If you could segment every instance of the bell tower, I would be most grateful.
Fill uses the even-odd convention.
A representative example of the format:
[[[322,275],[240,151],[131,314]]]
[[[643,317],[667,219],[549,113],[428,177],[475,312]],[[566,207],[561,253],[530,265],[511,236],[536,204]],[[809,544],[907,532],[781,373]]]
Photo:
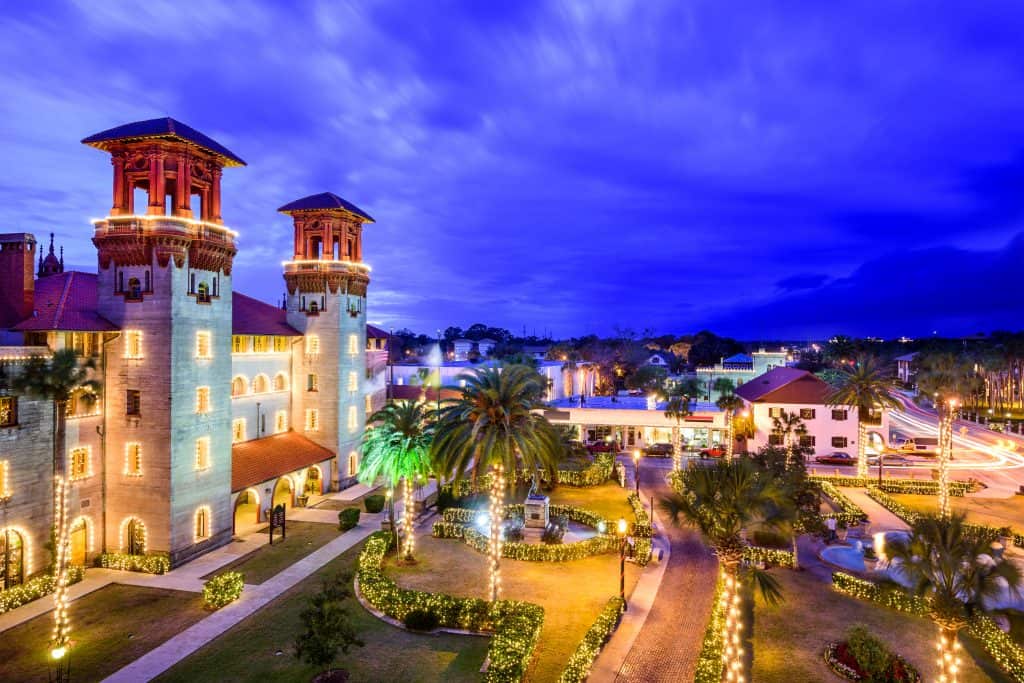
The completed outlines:
[[[294,226],[294,259],[283,264],[287,293],[286,309],[289,324],[305,334],[304,345],[294,366],[302,368],[296,402],[305,436],[335,452],[338,458],[333,483],[340,489],[354,483],[358,462],[358,448],[366,418],[365,395],[366,373],[366,298],[370,269],[362,260],[362,225],[374,222],[367,213],[333,193],[326,192],[299,199],[281,207],[279,211],[292,217]]]
[[[94,221],[93,241],[98,255],[97,300],[99,313],[119,327],[119,337],[108,346],[104,388],[106,421],[106,535],[108,551],[123,549],[139,537],[145,539],[145,551],[168,552],[174,565],[230,540],[232,525],[231,486],[231,397],[232,271],[236,233],[223,225],[220,213],[220,177],[224,167],[245,166],[242,160],[211,138],[172,118],[161,118],[122,125],[85,138],[83,143],[109,153],[113,167],[113,203],[108,217]]]

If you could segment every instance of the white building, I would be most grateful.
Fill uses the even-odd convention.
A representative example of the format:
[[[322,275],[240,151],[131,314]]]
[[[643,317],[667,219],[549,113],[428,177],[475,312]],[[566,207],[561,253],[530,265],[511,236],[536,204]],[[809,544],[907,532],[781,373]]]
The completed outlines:
[[[439,372],[441,387],[458,389],[465,385],[462,375],[477,368],[501,366],[500,361],[490,360],[477,363],[456,360],[443,362],[440,366],[423,363],[405,363],[392,365],[389,372],[393,386],[435,386]],[[590,363],[577,363],[575,369],[560,361],[540,361],[537,365],[537,370],[547,381],[549,387],[545,400],[554,401],[582,395],[593,396],[596,369]]]

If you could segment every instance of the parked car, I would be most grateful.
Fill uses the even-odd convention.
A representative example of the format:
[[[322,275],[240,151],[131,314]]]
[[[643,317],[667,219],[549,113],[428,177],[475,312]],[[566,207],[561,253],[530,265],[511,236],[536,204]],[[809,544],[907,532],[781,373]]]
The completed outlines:
[[[613,442],[601,441],[593,442],[587,445],[587,450],[591,453],[600,453],[613,452],[614,448]]]
[[[725,448],[716,444],[709,448],[706,448],[700,451],[700,456],[703,458],[719,458],[725,456]]]
[[[656,443],[646,446],[643,450],[644,454],[650,456],[667,457],[672,455],[673,449],[671,443]]]
[[[902,453],[910,453],[921,456],[936,456],[938,449],[938,439],[934,437],[916,437],[902,441],[898,449]]]
[[[846,466],[851,466],[856,463],[856,459],[848,453],[842,452],[833,452],[832,454],[816,456],[815,461],[820,464],[824,464]]]
[[[915,466],[914,461],[901,455],[893,454],[885,454],[881,457],[882,467],[910,467]],[[880,457],[877,455],[868,455],[868,464],[871,466],[878,466]]]

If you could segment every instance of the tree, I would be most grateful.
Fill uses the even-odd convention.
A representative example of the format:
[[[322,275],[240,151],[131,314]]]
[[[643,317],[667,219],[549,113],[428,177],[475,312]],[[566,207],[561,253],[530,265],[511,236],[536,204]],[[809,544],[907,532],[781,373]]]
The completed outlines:
[[[321,591],[309,597],[309,605],[299,614],[303,630],[298,636],[294,644],[294,656],[313,666],[329,669],[326,673],[330,674],[339,650],[347,654],[352,645],[363,647],[364,642],[360,639],[351,619],[346,603],[352,594],[349,588],[352,579],[350,575],[339,574],[329,581],[325,581]]]
[[[54,617],[55,623],[52,647],[55,652],[66,647],[69,641],[69,623],[66,609],[70,547],[67,507],[66,450],[66,422],[68,407],[73,398],[88,404],[95,400],[101,386],[99,381],[91,377],[95,364],[92,358],[78,359],[72,349],[63,349],[54,352],[51,357],[34,356],[26,362],[22,372],[9,381],[15,392],[51,402],[53,406],[52,438],[53,444],[52,464],[54,479],[54,559],[53,563],[54,583]]]
[[[500,593],[501,532],[504,518],[505,475],[521,468],[529,473],[544,470],[553,476],[554,467],[561,457],[563,447],[557,431],[536,409],[542,407],[545,388],[542,376],[529,367],[514,365],[501,368],[480,368],[459,376],[465,383],[460,397],[448,400],[442,409],[431,453],[440,470],[457,481],[468,475],[475,481],[486,471],[489,475],[489,520],[490,600],[497,600]]]
[[[834,389],[827,399],[827,404],[833,406],[845,406],[857,410],[858,427],[857,450],[857,476],[863,478],[868,476],[867,447],[867,425],[875,412],[879,410],[883,412],[887,409],[898,409],[901,405],[896,397],[894,380],[876,357],[863,355],[850,367],[842,367]]]
[[[891,562],[892,570],[900,573],[909,582],[908,593],[926,599],[929,615],[940,631],[939,646],[940,680],[956,681],[958,633],[976,615],[989,611],[985,601],[1001,596],[1008,588],[1012,596],[1019,596],[1024,585],[1024,579],[1018,566],[1001,556],[993,556],[990,542],[967,528],[963,513],[950,516],[921,516],[912,526],[910,537],[887,540],[883,552]]]
[[[824,354],[829,363],[839,366],[852,361],[856,354],[856,346],[854,340],[850,337],[846,335],[836,335],[829,339],[826,345]]]
[[[791,458],[791,450],[768,445],[760,450],[753,456],[753,461],[778,483],[792,506],[791,535],[792,550],[794,555],[794,568],[800,569],[797,540],[800,533],[822,533],[824,526],[821,515],[821,498],[819,485],[809,479],[806,464],[803,458]]]
[[[799,450],[799,441],[794,443],[793,439],[794,435],[798,440],[802,437],[807,434],[807,430],[798,412],[788,412],[781,408],[778,415],[772,418],[773,426],[772,433],[782,437],[782,444],[789,455],[790,460]]]
[[[379,477],[383,477],[391,489],[403,482],[403,539],[402,550],[405,561],[410,562],[414,560],[414,509],[413,492],[414,480],[419,477],[428,477],[431,470],[430,448],[433,437],[433,427],[427,424],[427,409],[424,402],[403,401],[389,404],[369,417],[369,421],[373,426],[364,432],[362,440],[362,460],[358,475],[361,482],[370,486]],[[394,533],[394,523],[392,510],[392,529]]]
[[[735,411],[743,407],[743,400],[734,394],[736,384],[729,378],[717,378],[714,383],[714,389],[719,395],[715,405],[724,412],[726,432],[726,460],[732,460],[734,452],[734,445],[733,420]]]
[[[676,424],[672,429],[671,433],[673,454],[673,469],[677,471],[681,469],[682,463],[681,432],[680,428],[683,420],[692,413],[690,396],[673,391],[668,397],[664,414],[667,418],[675,420]]]
[[[917,367],[916,380],[919,392],[914,399],[917,403],[929,401],[934,404],[938,417],[938,432],[939,514],[944,517],[950,514],[948,487],[948,465],[952,457],[953,436],[952,432],[956,409],[962,394],[970,391],[972,384],[977,380],[973,370],[951,353],[920,354],[914,361]]]
[[[747,532],[760,529],[776,530],[785,528],[791,515],[789,502],[784,492],[775,480],[746,459],[737,459],[730,462],[720,461],[709,467],[690,468],[677,475],[679,484],[676,492],[663,500],[660,505],[674,525],[695,528],[718,557],[725,590],[723,600],[728,610],[735,606],[739,612],[741,599],[739,582],[753,583],[768,603],[778,602],[782,597],[778,582],[763,569],[742,564]],[[723,628],[723,641],[729,646],[738,639],[735,620],[727,619]],[[739,658],[734,654],[735,659],[725,664],[732,667]]]
[[[641,390],[647,393],[662,393],[664,382],[668,374],[666,368],[658,366],[647,365],[643,365],[638,368],[627,378],[625,383],[627,388],[637,390]]]
[[[743,346],[733,339],[719,336],[705,330],[695,335],[687,356],[688,363],[694,367],[700,367],[713,366],[724,358],[744,351]]]

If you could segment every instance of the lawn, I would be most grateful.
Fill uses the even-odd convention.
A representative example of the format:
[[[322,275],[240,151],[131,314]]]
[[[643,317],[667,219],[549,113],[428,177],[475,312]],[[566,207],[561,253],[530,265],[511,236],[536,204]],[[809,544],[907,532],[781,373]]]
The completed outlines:
[[[74,679],[82,681],[98,681],[113,673],[206,616],[200,594],[163,589],[112,584],[91,593],[71,603],[69,607],[72,647],[70,655],[70,665]],[[47,646],[53,627],[52,613],[47,613],[4,632],[0,640],[0,680],[28,682],[48,680]]]
[[[359,497],[351,500],[342,500],[335,498],[322,497],[315,503],[309,505],[310,508],[325,510],[334,510],[339,511],[344,509],[356,507],[365,513],[364,501],[367,497],[372,495],[383,494],[385,490],[382,485],[376,487]]]
[[[968,521],[998,527],[1010,526],[1017,531],[1024,531],[1024,496],[1014,496],[1007,498],[951,497],[950,502],[954,512],[967,512]],[[896,500],[911,509],[921,513],[937,513],[938,496],[910,494],[889,494]]]
[[[228,570],[239,571],[243,573],[245,583],[260,584],[337,537],[340,533],[336,525],[314,522],[288,521],[287,526],[287,537],[283,541],[276,530],[273,546],[267,544],[202,578],[208,578]],[[267,536],[267,526],[260,531]]]
[[[828,642],[842,638],[850,625],[861,623],[919,669],[925,681],[938,680],[934,660],[936,629],[927,619],[906,615],[884,607],[839,594],[810,572],[777,571],[772,573],[781,582],[785,600],[780,606],[768,607],[759,599],[754,611],[752,652],[753,656],[752,680],[762,683],[791,683],[795,681],[827,681],[838,680],[823,661],[822,653]],[[1007,680],[975,642],[968,640],[965,644],[960,683],[976,683]],[[980,657],[981,667],[971,656]]]
[[[156,681],[190,683],[219,683],[223,681],[256,681],[260,683],[308,681],[319,671],[295,659],[292,644],[299,630],[299,614],[306,607],[309,596],[319,591],[322,581],[341,572],[353,572],[362,543],[333,560],[315,574],[303,581],[233,628],[160,676]],[[387,681],[396,683],[442,681],[457,683],[479,681],[481,668],[489,643],[488,638],[447,634],[417,635],[388,625],[366,611],[353,599],[349,608],[353,624],[365,644],[340,657],[334,666],[348,670],[353,683],[365,681]]]
[[[626,498],[633,489],[624,489],[616,483],[607,482],[598,486],[590,487],[574,487],[559,485],[553,491],[545,492],[550,498],[552,504],[566,505],[588,509],[614,521],[623,516],[628,522],[634,519],[632,508]],[[523,504],[529,487],[520,487],[507,494],[505,502]],[[485,494],[465,499],[458,506],[485,508],[489,502]]]
[[[619,560],[617,555],[602,555],[571,562],[553,563],[502,560],[503,597],[526,600],[545,607],[545,619],[540,642],[529,675],[531,681],[556,681],[567,660],[608,599],[618,592]],[[412,566],[396,566],[389,561],[387,572],[403,587],[450,593],[454,595],[485,598],[487,589],[487,557],[458,540],[442,540],[427,536],[418,538],[416,552],[418,563]],[[640,567],[626,563],[627,599],[638,578]]]

